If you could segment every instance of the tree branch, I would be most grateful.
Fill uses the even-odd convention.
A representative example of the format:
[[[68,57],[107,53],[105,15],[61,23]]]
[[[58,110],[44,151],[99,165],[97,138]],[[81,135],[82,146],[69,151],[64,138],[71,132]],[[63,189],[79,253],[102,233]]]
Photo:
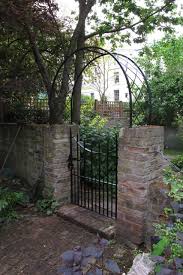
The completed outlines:
[[[117,27],[110,30],[108,30],[102,33],[104,34],[108,34],[117,32],[126,30],[127,29],[131,29],[137,25],[141,23],[143,23],[147,20],[152,16],[153,16],[158,13],[162,11],[167,7],[169,3],[167,3],[167,4],[163,6],[147,16],[140,20],[136,22],[129,26],[121,27]],[[94,32],[85,36],[85,40],[86,40],[92,37],[100,34],[100,31],[95,31],[97,32]]]
[[[42,74],[43,81],[48,93],[49,98],[51,95],[52,88],[51,83],[48,72],[44,64],[39,50],[36,43],[34,35],[30,29],[29,30],[29,26],[26,26],[27,32],[32,50],[34,55],[35,61],[39,69],[41,76]]]

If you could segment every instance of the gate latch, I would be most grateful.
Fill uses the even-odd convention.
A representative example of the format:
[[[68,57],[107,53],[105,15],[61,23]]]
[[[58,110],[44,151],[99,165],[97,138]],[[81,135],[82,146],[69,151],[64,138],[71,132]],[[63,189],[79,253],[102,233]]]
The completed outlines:
[[[67,161],[68,163],[68,168],[69,170],[73,169],[74,166],[73,163],[74,160],[77,160],[77,158],[73,158],[71,154],[70,153]]]

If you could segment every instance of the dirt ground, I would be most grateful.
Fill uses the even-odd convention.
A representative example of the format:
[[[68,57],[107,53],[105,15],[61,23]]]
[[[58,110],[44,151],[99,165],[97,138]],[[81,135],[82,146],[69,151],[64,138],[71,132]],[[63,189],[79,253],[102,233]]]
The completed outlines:
[[[12,222],[7,225],[3,225],[0,229],[0,275],[41,275],[48,275],[57,274],[57,269],[61,264],[60,255],[66,250],[71,249],[78,245],[85,246],[92,243],[96,239],[95,235],[76,225],[55,216],[44,217],[36,215],[27,215],[23,218],[14,222]],[[106,252],[106,256],[115,257],[122,268],[124,273],[131,265],[133,258],[130,250],[125,247],[113,242],[110,248]]]

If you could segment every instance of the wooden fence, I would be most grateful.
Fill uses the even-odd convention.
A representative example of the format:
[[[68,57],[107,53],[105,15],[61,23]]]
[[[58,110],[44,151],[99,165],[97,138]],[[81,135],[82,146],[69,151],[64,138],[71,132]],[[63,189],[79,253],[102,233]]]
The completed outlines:
[[[47,98],[43,99],[39,99],[31,97],[25,97],[23,98],[10,98],[6,99],[0,98],[0,122],[18,122],[16,121],[24,122],[22,121],[29,122],[27,121],[34,122],[40,122],[38,123],[44,122],[44,123],[48,121],[49,113],[48,99]]]
[[[111,101],[102,102],[97,100],[95,100],[95,111],[99,114],[106,117],[117,118],[121,118],[123,115],[124,107],[122,102],[120,100],[119,102]]]
[[[6,122],[29,121],[39,123],[47,123],[49,118],[49,111],[48,100],[47,98],[41,99],[30,97],[25,97],[19,99],[15,98],[5,99],[0,98],[0,122]],[[128,107],[121,101],[117,102],[111,101],[102,102],[97,100],[95,100],[94,108],[95,112],[104,117],[117,119],[118,118],[123,118],[128,116]],[[68,109],[65,113],[70,113],[70,110]]]

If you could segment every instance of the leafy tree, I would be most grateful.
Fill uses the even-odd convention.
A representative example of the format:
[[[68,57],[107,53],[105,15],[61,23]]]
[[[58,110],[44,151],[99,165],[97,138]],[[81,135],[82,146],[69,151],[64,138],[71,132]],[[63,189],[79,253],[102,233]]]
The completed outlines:
[[[152,92],[152,122],[156,124],[168,126],[175,126],[179,120],[183,120],[181,117],[183,117],[183,69],[183,37],[176,38],[175,36],[167,36],[166,38],[156,43],[151,47],[145,47],[139,60],[140,64],[144,69],[149,79],[150,84]]]
[[[62,123],[63,121],[66,98],[69,91],[69,77],[68,73],[74,68],[73,77],[76,79],[79,75],[83,67],[84,54],[81,51],[77,53],[75,58],[68,60],[62,68],[61,72],[54,66],[50,72],[50,67],[48,63],[47,56],[52,53],[54,57],[59,53],[59,49],[64,49],[57,61],[61,61],[65,58],[69,57],[72,52],[82,48],[88,43],[88,39],[100,38],[101,42],[105,39],[111,40],[115,47],[116,41],[125,41],[130,42],[130,38],[135,36],[134,41],[139,42],[144,40],[147,33],[151,32],[157,27],[166,31],[172,31],[172,25],[182,24],[182,18],[176,15],[174,0],[144,1],[143,5],[139,5],[139,1],[135,0],[122,1],[120,0],[102,0],[98,1],[94,0],[77,0],[79,3],[79,10],[75,24],[76,26],[74,30],[65,25],[66,20],[64,20],[64,24],[57,18],[56,14],[58,8],[54,0],[2,0],[0,4],[0,10],[1,24],[0,33],[7,35],[7,45],[14,43],[17,39],[23,41],[24,45],[24,50],[30,50],[40,76],[40,79],[48,95],[50,112],[50,123]],[[74,121],[78,124],[80,117],[80,109],[81,93],[82,77],[80,77],[74,90],[73,95],[73,109]],[[92,8],[97,4],[102,7],[103,15],[103,20],[96,12],[92,12]],[[55,37],[58,43],[54,51],[50,53],[48,45],[51,41],[55,44]],[[86,33],[86,21],[93,27],[92,33]],[[44,55],[42,51],[44,45],[47,48]]]

